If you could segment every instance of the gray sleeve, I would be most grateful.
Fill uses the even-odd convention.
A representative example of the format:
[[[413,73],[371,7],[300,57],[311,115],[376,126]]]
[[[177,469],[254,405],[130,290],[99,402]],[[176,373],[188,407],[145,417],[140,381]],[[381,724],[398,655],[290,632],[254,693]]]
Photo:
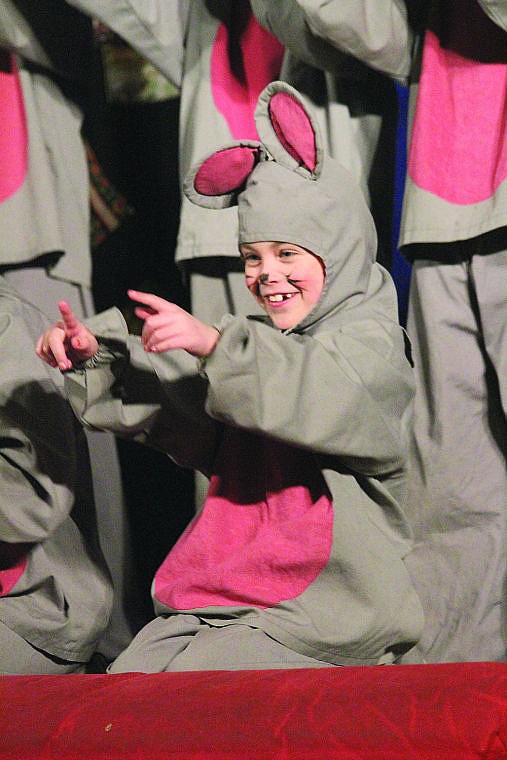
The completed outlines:
[[[259,22],[275,35],[296,57],[314,66],[338,75],[343,68],[345,55],[351,56],[372,68],[404,81],[408,78],[410,71],[413,39],[404,2],[397,0],[382,3],[377,0],[288,0],[252,0],[252,7]]]
[[[101,21],[120,36],[156,67],[177,86],[181,86],[186,28],[188,19],[190,0],[68,0],[69,4]]]
[[[344,327],[337,335],[325,333],[319,336],[285,335],[268,326],[236,316],[223,327],[223,334],[214,352],[203,365],[210,384],[206,409],[217,420],[337,459],[344,466],[367,475],[379,475],[397,470],[403,463],[402,420],[413,396],[413,382],[411,369],[404,356],[402,332],[398,325],[370,320]]]
[[[207,474],[214,451],[218,425],[205,412],[204,406],[208,383],[198,374],[197,360],[183,351],[173,351],[158,355],[145,352],[138,337],[129,335],[124,319],[118,309],[112,309],[88,319],[87,325],[97,337],[102,348],[98,360],[89,363],[87,367],[65,373],[66,392],[76,415],[86,427],[109,431],[120,437],[129,438],[161,450],[181,465],[198,469]]]
[[[478,0],[480,6],[493,22],[495,22],[502,30],[507,31],[507,0]]]
[[[18,10],[11,0],[3,0],[0,4],[0,45],[5,47],[17,53],[20,57],[31,61],[36,64],[50,68],[50,61],[48,55],[44,50],[35,33],[26,19]]]

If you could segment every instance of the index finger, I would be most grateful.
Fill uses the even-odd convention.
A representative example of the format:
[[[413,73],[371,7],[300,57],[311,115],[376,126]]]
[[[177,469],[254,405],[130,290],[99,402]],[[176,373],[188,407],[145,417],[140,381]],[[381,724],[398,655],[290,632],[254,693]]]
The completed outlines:
[[[162,307],[168,304],[168,301],[154,294],[142,292],[129,289],[127,292],[129,297],[134,301],[138,302],[147,306],[156,312],[160,311]]]
[[[80,323],[79,321],[73,312],[69,304],[65,301],[60,301],[58,305],[67,334],[73,334],[79,329]]]

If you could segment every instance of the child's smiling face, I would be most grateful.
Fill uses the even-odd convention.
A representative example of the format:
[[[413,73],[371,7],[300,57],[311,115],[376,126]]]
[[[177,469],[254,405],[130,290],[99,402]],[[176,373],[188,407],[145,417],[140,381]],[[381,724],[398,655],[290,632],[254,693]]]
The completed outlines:
[[[240,245],[240,249],[245,269],[246,285],[256,300],[266,312],[276,327],[281,330],[293,328],[307,316],[319,300],[325,280],[325,269],[321,259],[306,249],[292,243],[270,242],[257,242]]]

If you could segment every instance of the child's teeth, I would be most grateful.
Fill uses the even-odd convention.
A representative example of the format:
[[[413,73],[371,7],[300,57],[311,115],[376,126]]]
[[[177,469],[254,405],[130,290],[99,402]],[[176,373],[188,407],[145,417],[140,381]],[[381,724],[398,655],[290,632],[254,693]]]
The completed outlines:
[[[287,299],[291,298],[294,294],[292,293],[288,293],[286,294],[279,294],[268,296],[268,300],[271,302],[279,302],[285,299]]]

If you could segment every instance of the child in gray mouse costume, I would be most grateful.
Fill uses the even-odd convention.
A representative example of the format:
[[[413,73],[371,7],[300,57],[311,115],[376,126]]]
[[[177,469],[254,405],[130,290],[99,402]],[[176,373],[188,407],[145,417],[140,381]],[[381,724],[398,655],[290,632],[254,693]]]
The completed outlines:
[[[65,371],[66,390],[76,413],[85,425],[133,438],[165,451],[182,465],[199,469],[211,479],[205,505],[160,566],[152,585],[156,616],[110,667],[110,672],[319,667],[338,665],[368,665],[393,662],[416,643],[422,628],[422,611],[403,562],[410,547],[410,533],[398,502],[403,495],[405,429],[413,395],[412,370],[405,356],[404,335],[397,321],[396,293],[390,275],[375,262],[376,234],[366,203],[347,171],[323,153],[316,124],[291,86],[275,81],[261,93],[255,115],[261,141],[239,141],[207,157],[189,176],[185,191],[192,201],[217,209],[238,204],[239,244],[249,291],[266,312],[266,317],[225,316],[218,326],[206,325],[177,306],[151,294],[129,291],[144,322],[142,337],[130,336],[119,310],[113,309],[80,324],[67,303],[60,303],[61,319],[38,340],[37,352],[46,362]]]

